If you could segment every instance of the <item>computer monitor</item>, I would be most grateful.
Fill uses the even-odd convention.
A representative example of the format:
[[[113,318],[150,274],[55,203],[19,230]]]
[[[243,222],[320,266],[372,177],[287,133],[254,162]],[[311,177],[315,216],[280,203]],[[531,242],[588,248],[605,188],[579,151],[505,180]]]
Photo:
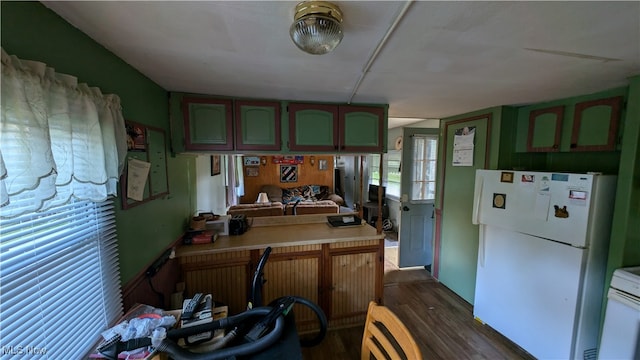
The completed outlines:
[[[368,201],[371,202],[376,202],[377,204],[378,200],[379,188],[380,186],[372,184],[369,184],[368,195]],[[382,186],[382,202],[385,203],[386,187]]]

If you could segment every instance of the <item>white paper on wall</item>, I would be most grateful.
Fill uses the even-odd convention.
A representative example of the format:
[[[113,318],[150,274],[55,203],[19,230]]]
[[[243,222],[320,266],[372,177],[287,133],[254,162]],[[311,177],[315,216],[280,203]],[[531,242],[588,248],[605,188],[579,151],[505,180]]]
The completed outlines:
[[[462,127],[464,128],[457,129],[454,135],[453,155],[452,166],[473,166],[474,148],[475,127]]]
[[[151,164],[151,163],[134,159],[128,159],[127,180],[127,197],[134,200],[138,201],[142,201],[143,199],[144,190]]]

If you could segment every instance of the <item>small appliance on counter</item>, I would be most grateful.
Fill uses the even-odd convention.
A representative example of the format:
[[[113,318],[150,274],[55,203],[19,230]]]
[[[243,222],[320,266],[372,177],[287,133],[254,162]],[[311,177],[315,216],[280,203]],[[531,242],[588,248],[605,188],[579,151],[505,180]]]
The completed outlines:
[[[234,215],[229,219],[229,235],[241,235],[248,230],[249,226],[248,221],[246,215],[242,214]]]

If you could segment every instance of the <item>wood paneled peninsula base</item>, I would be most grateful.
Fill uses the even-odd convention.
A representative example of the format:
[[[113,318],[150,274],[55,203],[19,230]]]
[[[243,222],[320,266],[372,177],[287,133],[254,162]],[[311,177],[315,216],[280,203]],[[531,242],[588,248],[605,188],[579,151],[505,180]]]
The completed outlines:
[[[212,244],[180,246],[176,251],[188,295],[198,292],[212,293],[215,300],[227,304],[232,315],[246,310],[251,280],[261,254],[266,247],[271,246],[272,251],[264,271],[266,281],[263,290],[265,304],[281,296],[290,295],[305,297],[320,305],[329,320],[329,328],[335,328],[364,324],[368,302],[372,300],[382,303],[383,296],[384,234],[377,234],[376,229],[367,224],[351,227],[334,228],[327,224],[327,215],[301,215],[254,218],[249,230],[241,236],[221,236]],[[295,305],[294,310],[299,331],[313,330],[316,326],[315,316],[303,306]]]

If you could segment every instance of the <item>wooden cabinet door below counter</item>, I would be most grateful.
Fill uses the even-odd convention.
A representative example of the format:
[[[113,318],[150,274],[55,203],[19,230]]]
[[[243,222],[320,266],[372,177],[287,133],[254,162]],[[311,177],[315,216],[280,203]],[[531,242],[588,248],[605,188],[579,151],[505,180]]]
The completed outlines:
[[[331,292],[330,317],[333,321],[333,326],[340,326],[340,319],[347,320],[352,317],[366,314],[368,303],[373,300],[377,301],[376,294],[376,268],[377,252],[361,252],[359,253],[331,255],[331,279],[332,285]]]
[[[263,289],[265,306],[279,297],[292,295],[302,297],[309,300],[314,303],[320,305],[319,296],[320,274],[319,269],[321,263],[319,252],[317,256],[305,255],[296,255],[292,252],[285,257],[274,254],[270,257],[267,266],[265,266],[264,277],[267,282]],[[298,331],[301,332],[310,331],[319,329],[315,314],[308,307],[301,305],[295,305],[294,310]]]

